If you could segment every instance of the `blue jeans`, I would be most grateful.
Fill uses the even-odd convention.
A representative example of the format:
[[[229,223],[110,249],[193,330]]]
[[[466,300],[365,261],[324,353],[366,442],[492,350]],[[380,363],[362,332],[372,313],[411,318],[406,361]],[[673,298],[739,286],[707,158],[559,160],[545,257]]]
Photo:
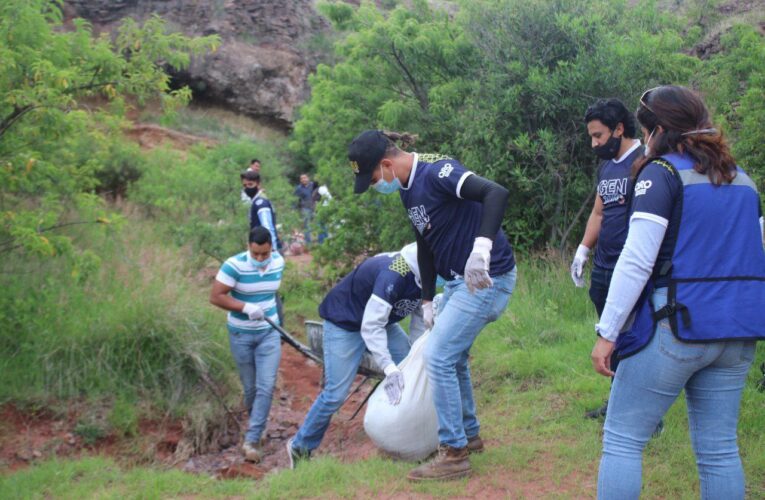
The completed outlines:
[[[245,442],[258,442],[266,426],[268,415],[270,411],[280,358],[281,348],[280,336],[276,330],[270,329],[261,333],[229,333],[230,347],[234,359],[237,365],[240,379],[244,389],[244,406],[249,410],[249,419],[248,428],[245,434]]]
[[[325,381],[323,389],[313,404],[292,442],[293,449],[311,451],[318,447],[328,427],[333,414],[340,409],[348,394],[356,374],[366,347],[359,331],[347,331],[325,319],[323,329],[324,371]],[[409,338],[398,324],[392,324],[387,327],[388,348],[393,361],[397,364],[406,357],[410,348]]]
[[[589,295],[597,311],[598,319],[601,316],[604,309],[613,273],[613,269],[607,269],[594,265],[591,274],[591,282],[589,290]],[[615,372],[618,367],[619,359],[616,355],[611,357],[610,369]]]
[[[591,274],[591,282],[589,290],[589,295],[594,305],[595,305],[598,317],[601,316],[605,305],[611,280],[613,273],[613,269],[607,269],[594,265]]]
[[[654,337],[644,349],[620,362],[613,384],[604,428],[603,449],[598,478],[598,499],[638,499],[641,490],[642,452],[657,424],[684,388],[686,392],[690,435],[699,473],[701,499],[744,499],[744,475],[738,450],[736,434],[741,396],[747,374],[755,355],[755,341],[730,341],[714,343],[682,343],[675,338],[666,319],[658,324]],[[666,303],[666,288],[659,288],[653,295],[654,307],[658,309]]]
[[[467,443],[467,439],[479,434],[479,423],[477,418],[468,363],[469,352],[473,342],[485,325],[497,319],[506,307],[516,283],[516,268],[501,276],[492,277],[494,286],[470,294],[462,278],[446,283],[436,322],[428,339],[424,354],[428,376],[432,386],[439,427],[439,443],[462,449]]]
[[[300,209],[303,222],[305,243],[310,245],[311,241],[311,224],[313,217],[315,211],[311,208],[302,208]]]

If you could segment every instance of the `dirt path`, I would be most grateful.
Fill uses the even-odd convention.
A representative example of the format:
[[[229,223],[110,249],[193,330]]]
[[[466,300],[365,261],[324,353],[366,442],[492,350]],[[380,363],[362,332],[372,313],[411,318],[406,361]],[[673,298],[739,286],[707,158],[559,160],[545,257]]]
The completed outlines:
[[[122,438],[112,435],[89,437],[87,431],[77,427],[85,413],[92,415],[94,410],[78,403],[73,404],[62,414],[55,414],[49,411],[23,411],[11,404],[0,406],[0,468],[13,471],[27,466],[35,461],[52,457],[75,457],[97,453],[121,457],[120,450],[132,440],[140,442],[147,458],[163,463],[174,463],[189,472],[202,473],[223,477],[245,476],[258,477],[271,470],[288,467],[285,445],[287,439],[294,435],[319,391],[321,367],[309,360],[287,345],[283,345],[282,356],[274,399],[266,431],[265,457],[259,466],[245,464],[238,445],[228,447],[219,452],[193,456],[185,462],[177,463],[175,452],[183,437],[181,422],[140,421],[138,437]],[[354,461],[372,455],[375,449],[363,431],[363,409],[354,420],[348,420],[372,388],[371,380],[354,394],[335,417],[317,455],[330,454],[344,461]],[[245,412],[239,412],[239,427],[244,430],[247,424]]]
[[[321,367],[307,359],[290,347],[283,344],[279,375],[266,431],[265,456],[258,466],[245,463],[237,445],[216,453],[194,456],[183,465],[183,469],[190,472],[209,473],[223,477],[246,476],[260,477],[268,471],[289,467],[285,446],[288,439],[294,435],[320,389]],[[374,445],[367,439],[363,429],[363,409],[353,420],[349,419],[374,385],[369,381],[350,397],[339,413],[334,417],[317,455],[329,454],[344,461],[353,461],[367,457],[375,453]],[[247,424],[243,414],[239,425],[244,430]],[[357,377],[356,385],[363,379]]]
[[[65,414],[58,415],[45,411],[22,411],[9,404],[0,406],[0,469],[14,471],[54,456],[74,458],[94,454],[102,454],[124,460],[123,450],[138,445],[146,451],[145,458],[158,464],[173,465],[188,472],[223,478],[243,477],[259,479],[270,472],[289,467],[285,443],[296,431],[319,391],[321,367],[304,357],[289,346],[284,345],[273,404],[266,430],[265,456],[261,464],[255,465],[245,462],[237,444],[217,452],[198,455],[179,461],[177,457],[183,437],[183,428],[180,422],[162,422],[140,421],[138,437],[118,439],[114,436],[104,436],[89,444],[75,429],[80,417],[87,412],[92,415],[94,408],[74,403]],[[544,479],[551,477],[556,458],[543,452],[527,464],[522,472],[516,472],[500,464],[491,464],[489,471],[472,476],[461,494],[466,498],[544,498],[563,494],[570,498],[589,498],[595,489],[595,474],[571,473],[562,480],[554,481]],[[351,415],[374,386],[368,381],[349,400],[335,417],[316,455],[330,455],[344,462],[352,462],[374,456],[378,452],[363,430],[364,409],[351,421]],[[430,496],[406,491],[393,494],[388,498],[425,498]],[[488,440],[486,445],[490,448],[508,446],[508,443]],[[241,411],[238,419],[241,430],[246,427],[246,415]]]

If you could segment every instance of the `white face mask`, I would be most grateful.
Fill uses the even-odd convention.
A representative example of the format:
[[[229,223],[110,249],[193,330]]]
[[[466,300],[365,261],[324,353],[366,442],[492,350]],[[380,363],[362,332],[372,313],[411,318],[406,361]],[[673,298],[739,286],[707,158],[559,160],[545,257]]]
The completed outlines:
[[[649,157],[650,155],[650,149],[649,144],[652,137],[656,129],[654,128],[649,135],[649,136],[646,142],[644,152],[645,157]]]

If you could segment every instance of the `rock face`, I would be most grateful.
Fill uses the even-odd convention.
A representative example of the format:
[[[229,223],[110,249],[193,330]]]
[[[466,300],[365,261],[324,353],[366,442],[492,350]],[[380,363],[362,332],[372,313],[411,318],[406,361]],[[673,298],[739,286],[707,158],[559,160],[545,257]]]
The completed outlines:
[[[160,15],[172,26],[190,36],[218,34],[223,42],[217,52],[194,61],[188,70],[173,75],[178,83],[187,84],[193,89],[195,98],[221,104],[235,111],[266,120],[286,129],[291,126],[296,108],[309,96],[307,77],[317,64],[316,48],[322,46],[329,32],[329,22],[315,11],[312,0],[66,0],[67,15],[85,18],[99,30],[111,30],[126,16],[141,20],[153,14]]]

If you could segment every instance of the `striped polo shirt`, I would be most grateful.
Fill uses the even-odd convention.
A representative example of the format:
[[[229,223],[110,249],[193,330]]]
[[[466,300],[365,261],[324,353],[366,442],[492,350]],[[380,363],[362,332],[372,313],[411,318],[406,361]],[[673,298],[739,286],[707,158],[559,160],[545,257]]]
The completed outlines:
[[[275,323],[279,324],[275,295],[280,285],[285,263],[281,255],[277,252],[272,252],[271,261],[266,268],[261,270],[253,265],[248,257],[249,250],[228,258],[217,273],[216,280],[232,288],[230,293],[232,297],[242,302],[255,303],[263,309],[265,316]],[[242,333],[258,333],[272,328],[266,321],[251,321],[247,315],[241,312],[228,311],[227,324],[230,331]]]

